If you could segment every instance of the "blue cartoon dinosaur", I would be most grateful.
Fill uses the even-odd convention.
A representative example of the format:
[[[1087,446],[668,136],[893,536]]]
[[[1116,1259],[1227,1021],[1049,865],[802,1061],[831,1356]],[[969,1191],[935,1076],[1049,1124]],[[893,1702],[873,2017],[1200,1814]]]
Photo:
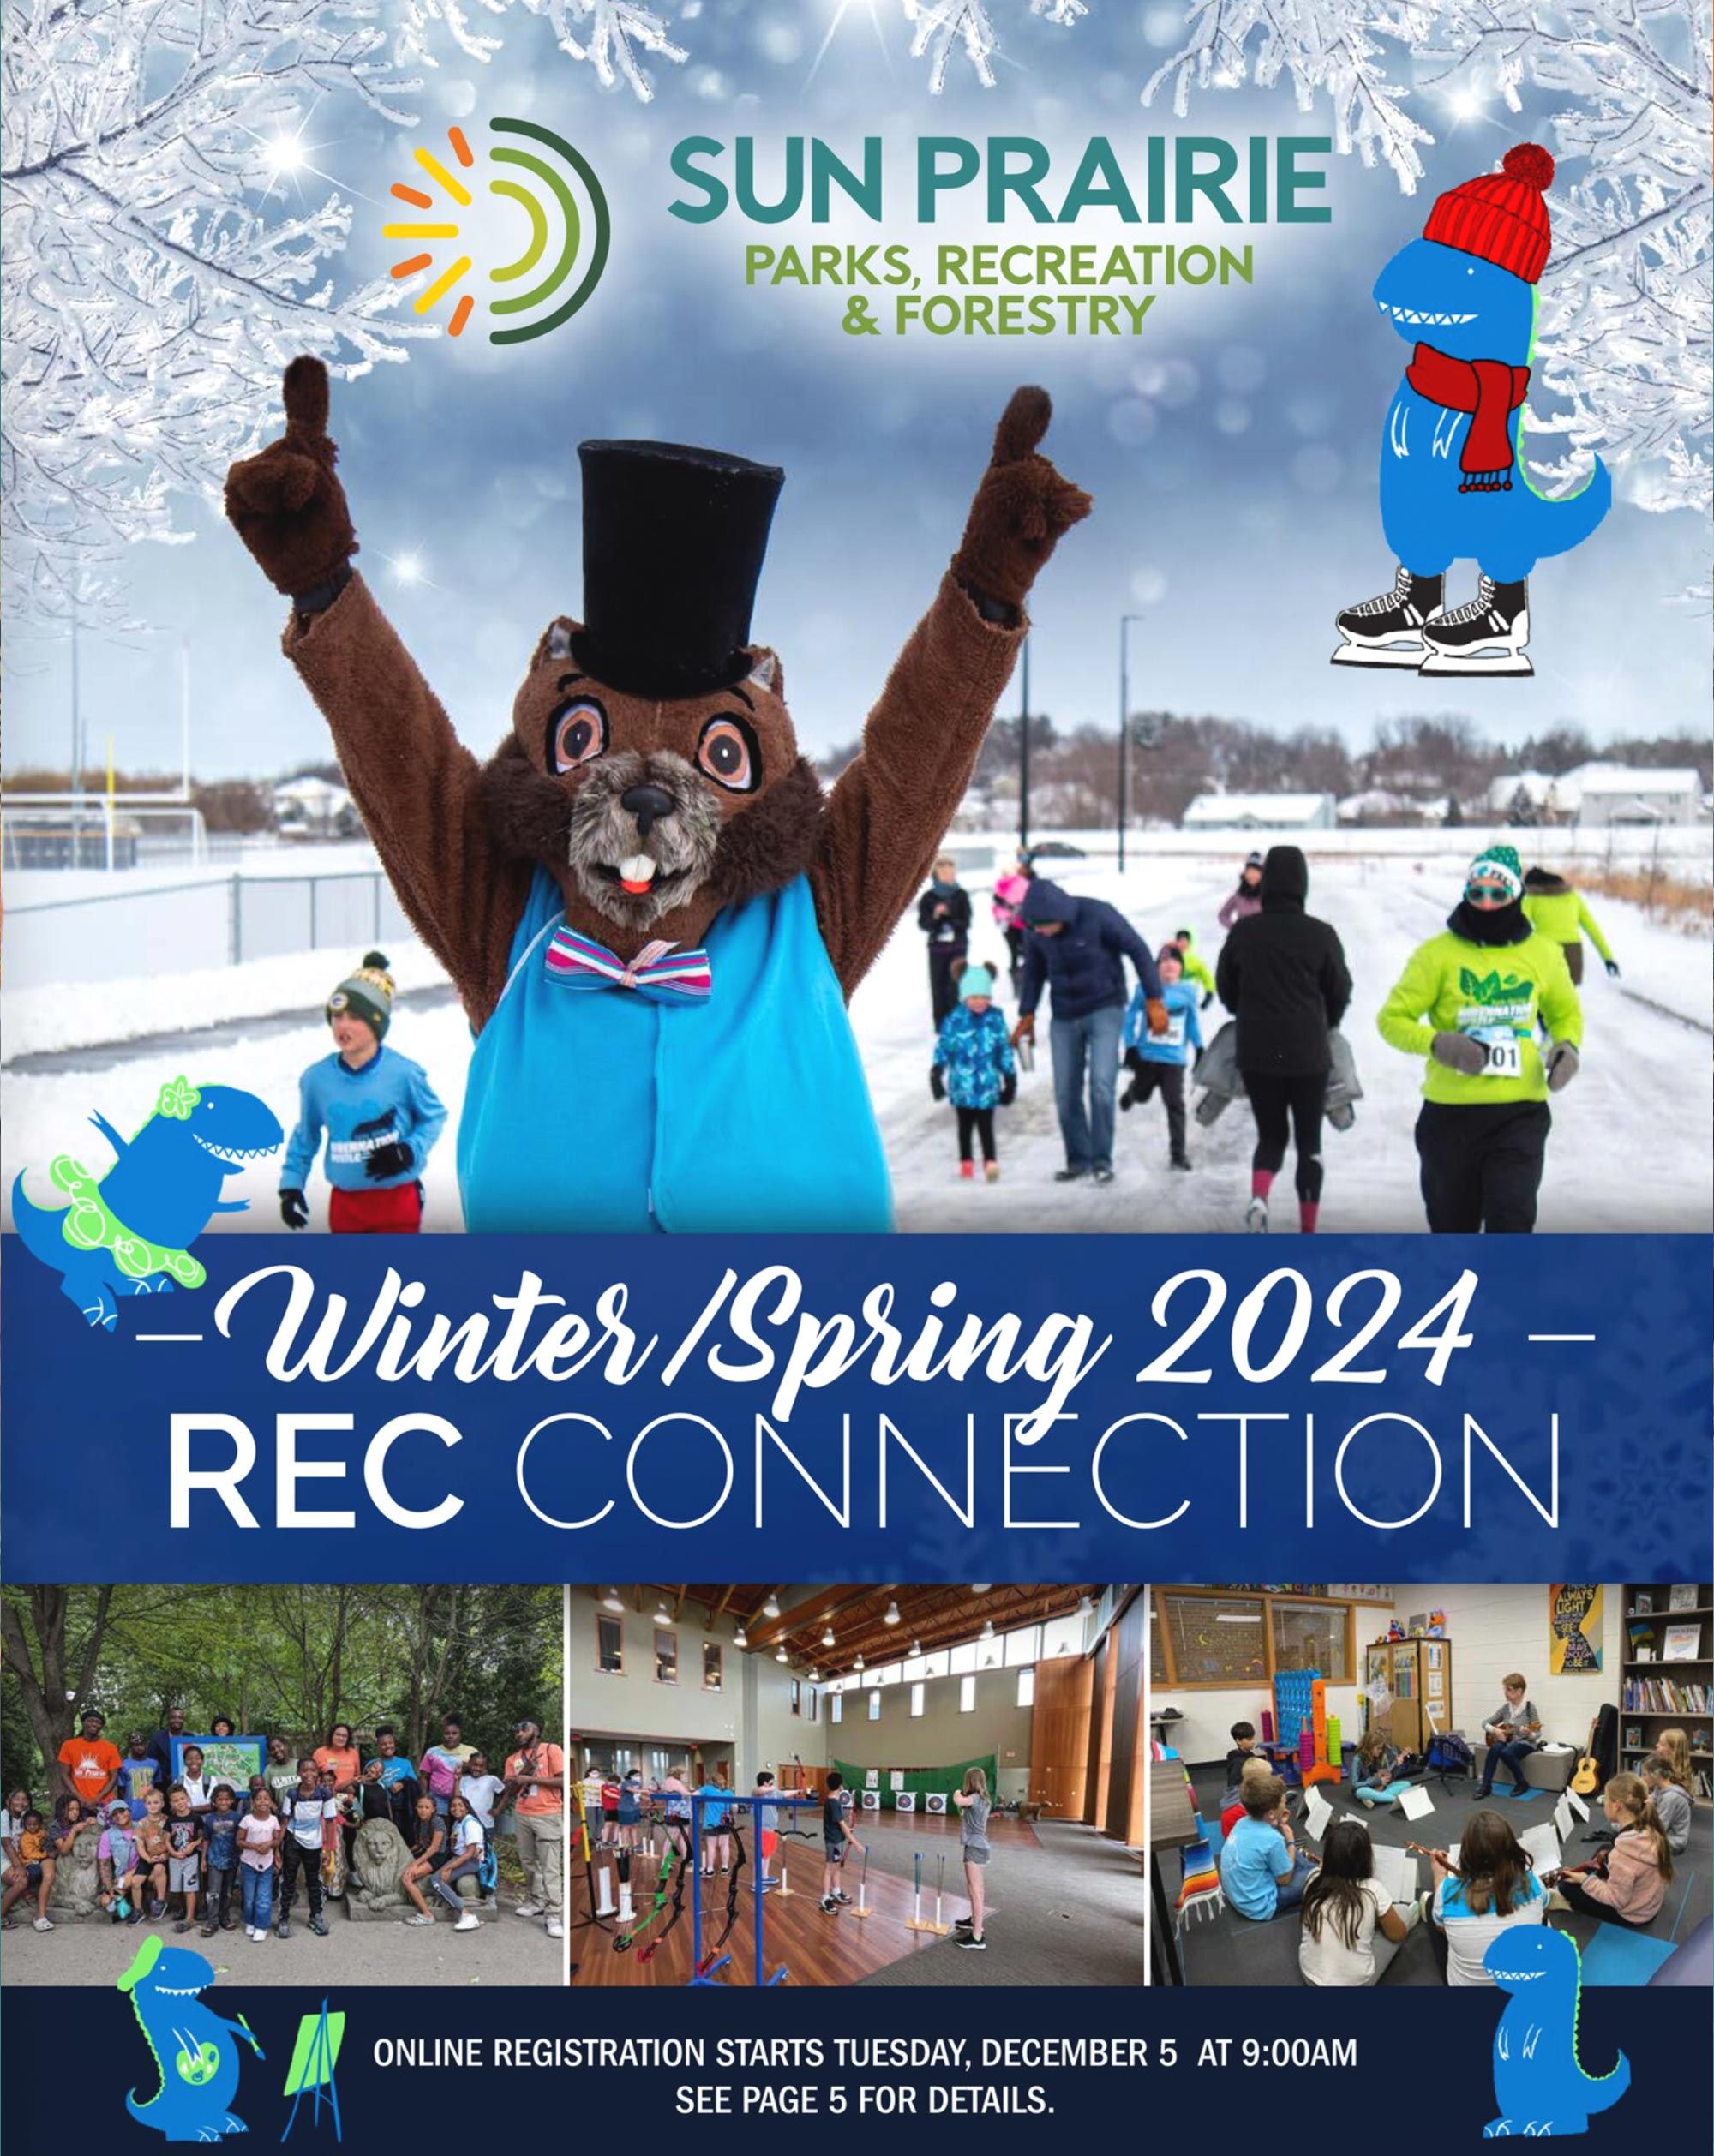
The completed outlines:
[[[69,1201],[57,1210],[38,1207],[25,1195],[21,1172],[11,1192],[15,1225],[32,1254],[63,1276],[63,1291],[95,1326],[116,1329],[117,1297],[200,1286],[206,1273],[187,1248],[213,1214],[248,1210],[249,1201],[220,1198],[223,1181],[249,1161],[276,1151],[284,1138],[280,1124],[264,1103],[249,1093],[218,1085],[196,1089],[181,1077],[161,1088],[155,1110],[129,1144],[99,1112],[91,1119],[117,1156],[105,1175],[94,1175],[67,1154],[51,1162],[49,1178]]]
[[[1498,1986],[1509,1993],[1493,2043],[1493,2075],[1497,2116],[1483,2128],[1484,2137],[1567,2135],[1586,2132],[1591,2117],[1614,2106],[1630,2087],[1631,2066],[1622,2052],[1609,2074],[1592,2078],[1579,2064],[1577,2041],[1581,1985],[1579,1950],[1570,1935],[1543,1927],[1514,1927],[1495,1937],[1486,1951],[1483,1967]]]
[[[215,1972],[204,1955],[189,1950],[165,1947],[158,1936],[146,1938],[117,1988],[128,1995],[153,2057],[161,2086],[154,2095],[141,2104],[134,2089],[126,2095],[129,2115],[172,2143],[211,2142],[249,2129],[229,2107],[237,2091],[241,2065],[237,2038],[247,2042],[259,2060],[266,2055],[247,2022],[226,2021],[201,2002],[199,1994],[214,1981]]]
[[[1590,482],[1572,499],[1554,500],[1534,491],[1519,459],[1519,440],[1535,332],[1537,282],[1547,260],[1551,236],[1543,195],[1555,173],[1552,155],[1537,144],[1518,144],[1506,153],[1501,172],[1484,175],[1439,197],[1423,231],[1387,262],[1373,290],[1379,311],[1414,350],[1388,412],[1379,476],[1383,530],[1399,565],[1393,590],[1339,613],[1334,663],[1417,668],[1422,674],[1530,674],[1527,577],[1538,560],[1569,552],[1597,528],[1611,506],[1611,479],[1597,458]],[[1449,611],[1445,607],[1447,571],[1456,559],[1474,558],[1479,577],[1477,599]]]

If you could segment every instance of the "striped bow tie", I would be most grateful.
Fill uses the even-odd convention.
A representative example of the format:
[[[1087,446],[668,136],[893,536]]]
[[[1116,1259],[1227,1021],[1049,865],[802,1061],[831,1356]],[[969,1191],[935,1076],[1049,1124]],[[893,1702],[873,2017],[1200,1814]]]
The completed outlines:
[[[657,1003],[706,1001],[711,991],[711,973],[707,953],[701,949],[680,949],[669,941],[650,941],[628,962],[596,941],[562,924],[554,932],[547,948],[546,963],[548,978],[578,990],[616,988],[632,991]]]

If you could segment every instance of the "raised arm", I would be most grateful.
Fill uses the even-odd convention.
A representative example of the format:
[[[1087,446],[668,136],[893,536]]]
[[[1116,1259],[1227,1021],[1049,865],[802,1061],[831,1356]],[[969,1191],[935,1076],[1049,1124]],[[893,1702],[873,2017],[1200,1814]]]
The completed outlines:
[[[848,997],[864,975],[921,884],[964,792],[1028,625],[1022,608],[1034,578],[1064,532],[1089,512],[1090,500],[1037,451],[1052,413],[1046,391],[1022,388],[1014,394],[997,432],[992,460],[977,491],[962,540],[933,602],[902,651],[866,724],[862,748],[832,789],[812,881],[823,935]]]
[[[511,929],[523,901],[527,870],[500,858],[488,835],[476,758],[458,740],[445,710],[351,563],[358,545],[336,468],[337,447],[327,434],[328,377],[321,361],[300,356],[285,370],[285,434],[261,452],[231,467],[225,489],[225,512],[245,545],[293,609],[282,645],[329,722],[345,776],[405,912],[453,977],[473,1022],[481,1025],[502,988]]]

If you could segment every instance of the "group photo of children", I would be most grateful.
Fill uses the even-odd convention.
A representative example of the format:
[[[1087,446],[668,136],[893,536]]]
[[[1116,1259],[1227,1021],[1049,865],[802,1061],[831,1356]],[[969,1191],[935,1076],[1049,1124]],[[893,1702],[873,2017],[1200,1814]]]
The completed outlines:
[[[112,1983],[147,1934],[233,1958],[247,1984],[559,1982],[561,1972],[566,1782],[563,1742],[562,1590],[545,1586],[64,1585],[0,1589],[0,1726],[4,1791],[0,1833],[0,1982]]]
[[[574,1985],[1122,1985],[1144,1981],[1143,1763],[1136,1742],[1143,1703],[1144,1596],[1141,1585],[1096,1584],[998,1585],[595,1584],[571,1589],[568,1701],[572,1788],[567,1907]]]
[[[1577,1941],[1585,1984],[1708,1985],[1714,1980],[1714,1589],[1706,1581],[1533,1585],[1154,1587],[1150,1631],[1154,1980],[1183,1985],[1493,1985],[1489,1950],[1514,1928],[1548,1925]]]

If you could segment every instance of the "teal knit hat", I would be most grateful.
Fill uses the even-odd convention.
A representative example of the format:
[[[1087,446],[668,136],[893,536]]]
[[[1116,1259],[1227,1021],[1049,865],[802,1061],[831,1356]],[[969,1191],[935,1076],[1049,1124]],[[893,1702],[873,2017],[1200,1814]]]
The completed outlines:
[[[957,992],[961,1000],[968,1000],[973,997],[992,997],[994,985],[992,975],[987,968],[980,965],[972,964],[964,967],[958,978]]]
[[[1499,842],[1487,847],[1471,861],[1465,880],[1466,897],[1478,885],[1502,885],[1509,899],[1515,901],[1522,897],[1524,883],[1520,858],[1514,847]]]
[[[373,950],[365,954],[358,968],[340,983],[327,1001],[324,1015],[329,1022],[344,1012],[368,1023],[379,1041],[384,1038],[388,1027],[395,988],[385,954]]]

